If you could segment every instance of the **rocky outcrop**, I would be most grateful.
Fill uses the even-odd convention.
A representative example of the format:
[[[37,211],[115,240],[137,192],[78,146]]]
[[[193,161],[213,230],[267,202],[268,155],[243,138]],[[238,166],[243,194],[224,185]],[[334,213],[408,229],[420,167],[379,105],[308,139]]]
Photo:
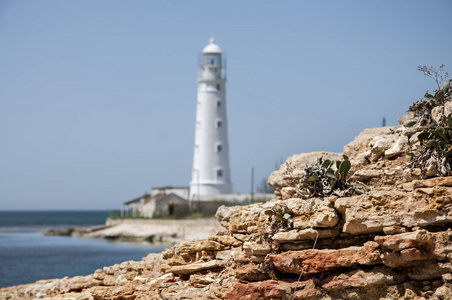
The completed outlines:
[[[398,126],[366,130],[343,149],[352,162],[351,178],[365,187],[365,194],[346,197],[331,196],[300,199],[291,192],[303,173],[305,165],[315,163],[319,156],[335,160],[342,158],[339,154],[319,153],[290,157],[291,171],[285,164],[270,176],[269,182],[276,190],[275,199],[266,203],[258,203],[246,206],[220,207],[216,215],[221,228],[209,238],[183,241],[159,254],[151,254],[139,262],[127,262],[102,269],[89,276],[43,281],[34,284],[0,289],[0,299],[52,297],[58,299],[282,299],[452,299],[452,177],[421,179],[419,170],[406,169],[409,159],[403,152],[416,148],[417,129]],[[408,115],[402,122],[413,119]]]
[[[268,180],[268,184],[275,189],[275,195],[277,199],[286,198],[290,198],[291,190],[294,181],[299,180],[303,176],[305,167],[309,165],[317,164],[317,158],[323,157],[324,159],[337,160],[342,158],[342,154],[330,152],[322,151],[318,152],[305,153],[297,154],[289,157],[285,163],[281,164],[280,169],[272,172]],[[288,166],[294,169],[289,172],[288,170]]]

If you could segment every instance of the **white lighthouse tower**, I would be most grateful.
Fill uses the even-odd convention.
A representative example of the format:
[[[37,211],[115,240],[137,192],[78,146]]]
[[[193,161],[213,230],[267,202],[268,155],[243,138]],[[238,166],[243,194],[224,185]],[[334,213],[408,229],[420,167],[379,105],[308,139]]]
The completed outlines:
[[[226,194],[232,193],[232,185],[230,181],[230,176],[228,142],[226,110],[225,85],[226,80],[224,64],[223,53],[220,47],[215,43],[214,39],[210,39],[210,43],[204,48],[200,57],[199,66],[196,122],[194,154],[192,177],[190,184],[190,200],[196,199],[196,196]]]

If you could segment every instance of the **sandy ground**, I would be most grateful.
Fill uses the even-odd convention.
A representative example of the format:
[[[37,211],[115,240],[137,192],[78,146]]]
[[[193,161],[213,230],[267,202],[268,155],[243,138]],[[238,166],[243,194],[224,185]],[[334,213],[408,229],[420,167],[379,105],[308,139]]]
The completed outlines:
[[[216,218],[210,218],[208,219],[172,220],[150,220],[136,219],[114,220],[107,220],[107,228],[84,234],[83,236],[89,237],[132,238],[148,238],[152,236],[156,242],[161,239],[174,241],[186,239],[205,239],[218,230],[220,226]]]

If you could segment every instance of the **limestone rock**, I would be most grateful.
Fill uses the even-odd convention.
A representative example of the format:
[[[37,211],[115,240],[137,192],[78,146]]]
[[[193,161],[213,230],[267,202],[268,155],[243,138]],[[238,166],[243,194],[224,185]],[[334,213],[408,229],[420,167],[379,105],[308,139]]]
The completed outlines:
[[[339,219],[337,213],[332,206],[331,202],[325,199],[314,198],[308,199],[294,198],[278,202],[278,205],[287,207],[290,214],[293,216],[294,228],[299,228],[303,229],[312,227],[317,228],[324,228],[333,227],[337,224]]]
[[[290,251],[279,254],[270,255],[268,260],[272,267],[281,272],[299,274],[303,271],[303,274],[315,274],[332,270],[343,267],[354,267],[358,265],[373,265],[381,263],[380,254],[377,243],[373,242],[367,242],[363,247],[352,247],[335,250],[318,250]]]
[[[247,206],[239,206],[229,207],[223,206],[219,207],[217,211],[216,216],[221,226],[222,226],[232,233],[248,233],[248,228],[254,226],[258,226],[260,219],[265,217],[263,213],[264,211],[262,203],[257,203]]]
[[[336,160],[342,160],[342,154],[336,153],[323,151],[321,152],[316,152],[297,154],[292,156],[287,159],[287,163],[290,163],[294,168],[293,174],[294,178],[287,174],[287,167],[286,163],[281,164],[280,169],[272,172],[268,180],[268,184],[274,188],[279,190],[283,188],[291,185],[291,180],[301,178],[304,173],[304,170],[307,165],[312,165],[317,163],[317,159],[323,156],[323,159]]]
[[[235,270],[235,275],[239,280],[252,281],[262,281],[268,279],[269,279],[269,274],[265,272],[255,265],[251,264],[247,264],[247,265],[240,267]]]
[[[405,115],[400,117],[398,120],[399,124],[404,125],[405,125],[411,122],[416,121],[417,121],[417,116],[416,118],[415,113],[410,111],[411,112],[407,112],[409,113]]]
[[[325,279],[322,284],[322,288],[328,291],[340,290],[349,288],[364,287],[368,287],[378,285],[384,285],[397,284],[403,281],[405,275],[393,271],[389,268],[381,267],[374,267],[371,271],[367,271],[360,270],[354,271],[347,273],[343,273],[339,275],[331,276]]]
[[[305,199],[297,198],[296,184],[303,172],[306,164],[315,164],[318,157],[340,160],[342,155],[336,153],[320,152],[292,156],[290,160],[294,168],[292,174],[287,174],[285,164],[268,179],[276,189],[274,199],[265,203],[257,203],[245,206],[219,207],[216,216],[222,227],[208,238],[182,241],[160,254],[151,254],[137,262],[129,261],[97,270],[93,275],[40,281],[33,284],[0,289],[0,299],[31,299],[40,298],[89,300],[100,299],[168,299],[241,299],[287,300],[298,299],[322,300],[341,299],[433,299],[438,300],[451,299],[452,275],[452,177],[421,179],[420,169],[406,169],[409,158],[400,154],[416,145],[420,126],[414,127],[395,126],[391,127],[367,129],[343,149],[350,158],[353,167],[349,173],[351,181],[364,187],[366,193],[349,197],[328,196]],[[436,109],[437,118],[452,108],[452,102],[447,102],[444,107]],[[416,119],[412,112],[398,120],[403,124]],[[289,215],[286,219],[277,218],[274,214]]]
[[[385,150],[384,155],[387,158],[391,158],[395,156],[399,155],[405,152],[408,147],[409,143],[409,140],[407,136],[403,136],[398,137],[389,149]]]
[[[254,282],[246,284],[241,283],[237,283],[230,292],[227,293],[225,298],[230,300],[235,299],[249,300],[262,299],[289,299],[292,297],[293,289],[296,289],[295,299],[307,299],[308,297],[321,296],[322,292],[316,289],[311,281],[297,283],[288,283],[283,281],[271,280],[266,281]]]
[[[278,232],[271,238],[275,241],[282,243],[292,242],[306,240],[313,240],[326,238],[330,238],[338,236],[340,232],[336,229],[315,229],[309,228],[311,229],[297,230],[293,230],[285,232]]]
[[[366,129],[361,133],[350,143],[344,146],[344,154],[348,156],[351,160],[356,157],[360,154],[375,148],[374,156],[389,148],[391,139],[389,138],[393,133],[399,126],[390,127],[374,128]]]
[[[379,232],[383,232],[383,228],[390,226],[401,226],[411,228],[418,226],[425,226],[441,224],[452,223],[452,189],[445,188],[433,190],[435,197],[428,196],[416,189],[412,192],[390,191],[374,191],[364,195],[350,197],[337,199],[335,202],[335,208],[343,214],[345,221],[343,231],[352,234],[362,234]],[[423,185],[430,184],[422,181],[417,185]]]
[[[431,261],[427,261],[422,264],[415,267],[410,268],[410,270],[407,275],[410,279],[417,280],[430,280],[440,278],[445,274],[450,274],[452,271],[452,263],[436,263]]]
[[[213,260],[211,261],[198,263],[194,263],[185,265],[178,266],[174,266],[170,268],[165,272],[170,273],[172,273],[180,275],[183,275],[190,274],[210,269],[215,268],[220,268],[224,266],[224,262],[220,260]]]

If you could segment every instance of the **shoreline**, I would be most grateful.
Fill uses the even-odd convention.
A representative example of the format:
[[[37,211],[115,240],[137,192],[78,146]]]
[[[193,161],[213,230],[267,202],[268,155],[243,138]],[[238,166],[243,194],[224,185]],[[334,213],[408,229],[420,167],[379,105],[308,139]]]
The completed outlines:
[[[107,219],[106,224],[94,227],[80,228],[65,228],[49,230],[43,233],[46,236],[70,236],[92,238],[101,238],[125,241],[146,241],[151,243],[160,242],[176,242],[187,239],[206,239],[213,233],[217,231],[220,226],[216,218],[207,218],[203,219],[183,219],[179,220],[157,219]]]

